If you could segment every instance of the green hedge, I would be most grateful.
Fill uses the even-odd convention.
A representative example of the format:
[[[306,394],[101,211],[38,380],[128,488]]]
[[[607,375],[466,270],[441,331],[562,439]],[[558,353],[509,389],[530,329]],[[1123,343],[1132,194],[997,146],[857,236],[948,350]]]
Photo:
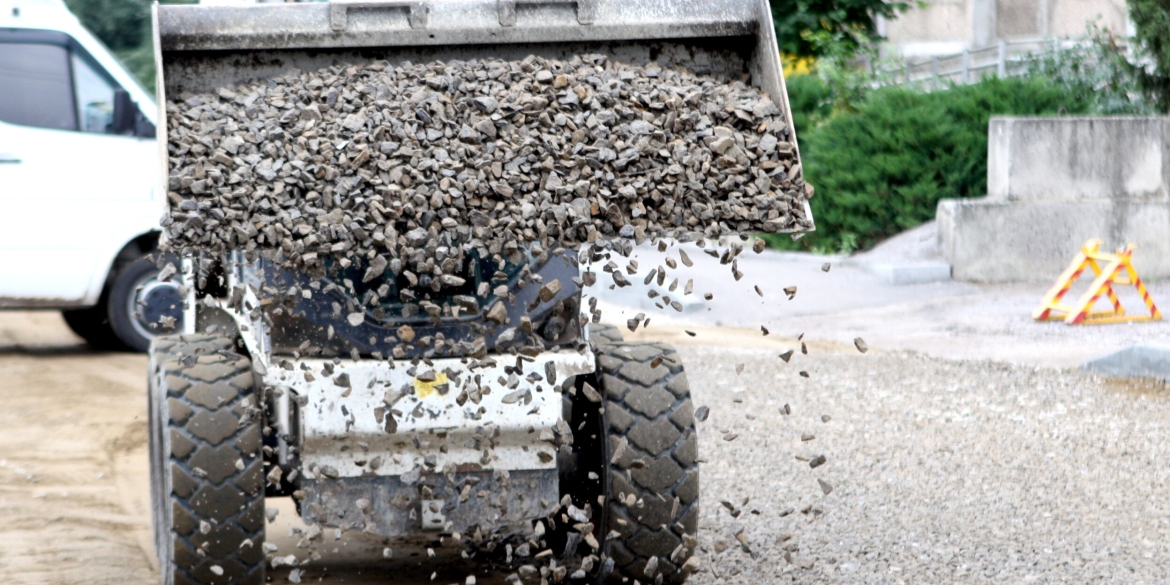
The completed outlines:
[[[811,203],[818,230],[795,242],[784,236],[769,239],[778,248],[841,252],[867,248],[897,233],[933,219],[939,199],[983,196],[986,192],[987,126],[992,115],[1019,115],[1074,114],[1090,112],[1093,104],[1042,78],[988,79],[976,84],[928,93],[893,87],[874,90],[852,110],[825,117],[823,105],[809,97],[819,95],[811,76],[800,80],[794,77],[789,84],[791,103],[816,106],[794,117],[807,179],[817,189]]]
[[[786,86],[794,123],[798,138],[802,138],[805,132],[810,130],[818,125],[830,115],[832,108],[830,91],[817,75],[810,74],[803,74],[790,77],[786,80]]]

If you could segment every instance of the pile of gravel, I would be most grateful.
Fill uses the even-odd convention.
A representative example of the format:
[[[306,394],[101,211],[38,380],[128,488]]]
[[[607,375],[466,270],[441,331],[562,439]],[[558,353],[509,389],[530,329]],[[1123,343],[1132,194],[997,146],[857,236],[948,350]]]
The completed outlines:
[[[672,234],[685,239],[739,232],[773,232],[810,228],[803,201],[813,190],[804,182],[789,124],[769,97],[738,80],[696,75],[685,70],[616,62],[598,54],[560,60],[529,57],[521,61],[484,60],[394,64],[374,62],[296,73],[219,90],[215,96],[182,94],[167,102],[170,211],[163,221],[171,249],[180,252],[246,250],[308,273],[319,273],[326,258],[369,266],[375,272],[449,275],[469,251],[497,259],[532,241],[546,249],[621,236],[635,240]],[[442,248],[445,254],[417,254],[417,250]]]

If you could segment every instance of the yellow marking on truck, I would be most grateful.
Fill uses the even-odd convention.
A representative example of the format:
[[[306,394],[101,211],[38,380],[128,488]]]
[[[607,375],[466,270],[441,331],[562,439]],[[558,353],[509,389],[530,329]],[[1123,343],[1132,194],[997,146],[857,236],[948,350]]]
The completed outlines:
[[[437,386],[448,383],[447,375],[442,372],[438,372],[434,381],[423,381],[416,378],[412,381],[415,391],[415,395],[420,398],[426,398],[439,392],[436,387]]]

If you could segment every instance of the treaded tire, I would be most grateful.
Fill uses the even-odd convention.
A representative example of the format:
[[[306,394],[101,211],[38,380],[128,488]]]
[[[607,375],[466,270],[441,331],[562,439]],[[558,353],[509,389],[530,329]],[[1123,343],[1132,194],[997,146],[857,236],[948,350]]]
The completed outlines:
[[[198,335],[157,337],[150,350],[149,400],[152,507],[156,548],[165,585],[264,584],[264,483],[261,450],[261,412],[257,407],[255,385],[249,358],[225,356],[217,350],[232,347],[232,339]]]
[[[151,344],[152,358],[155,352],[159,352],[171,355],[183,355],[213,353],[220,351],[229,351],[236,352],[238,348],[235,338],[220,335],[202,334],[176,334],[161,336],[154,338]]]
[[[613,570],[605,577],[608,582],[653,582],[660,573],[664,583],[683,583],[690,572],[682,567],[693,552],[699,512],[699,478],[697,436],[687,379],[678,355],[670,346],[660,343],[615,343],[598,347],[598,375],[604,395],[606,434],[608,439],[605,529],[603,535],[615,531],[619,536],[606,540],[605,553],[613,562]],[[656,570],[646,573],[647,564],[654,557],[658,558]],[[660,356],[662,361],[656,368],[650,365]],[[619,445],[624,442],[626,446],[619,455]]]
[[[588,326],[588,340],[595,348],[601,345],[610,345],[625,342],[620,330],[613,325],[596,323],[590,323]]]

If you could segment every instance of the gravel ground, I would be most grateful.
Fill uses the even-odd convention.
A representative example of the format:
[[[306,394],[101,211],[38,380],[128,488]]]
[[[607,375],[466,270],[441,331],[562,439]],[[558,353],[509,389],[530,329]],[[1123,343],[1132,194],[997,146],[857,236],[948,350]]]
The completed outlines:
[[[699,405],[711,406],[711,416],[700,428],[704,509],[699,529],[704,568],[689,581],[695,585],[793,583],[1170,583],[1170,569],[1162,563],[1170,537],[1170,492],[1164,442],[1170,392],[1162,383],[1102,379],[1076,372],[978,361],[949,361],[874,349],[862,356],[849,346],[817,341],[786,365],[775,356],[797,342],[742,330],[697,329],[697,338],[658,326],[649,333],[678,344]],[[6,584],[158,583],[151,561],[144,428],[144,358],[134,355],[95,354],[83,348],[52,313],[0,313],[0,485],[0,574]],[[324,583],[401,583],[402,569],[372,565],[348,572],[332,568]],[[815,470],[795,457],[822,455],[829,461]],[[283,546],[295,547],[283,525],[272,530]],[[480,585],[504,582],[499,574],[479,576]],[[744,551],[734,536],[742,528],[752,554]],[[829,481],[834,491],[824,496],[817,479]],[[742,513],[734,519],[722,499]],[[801,443],[801,433],[814,434],[816,439]],[[739,435],[729,443],[721,430]],[[277,524],[290,519],[286,508]],[[779,414],[786,403],[793,414]],[[435,583],[455,580],[444,574]]]
[[[980,362],[953,362],[904,353],[813,352],[784,366],[774,352],[729,348],[689,347],[681,349],[699,403],[712,406],[711,416],[701,429],[705,507],[700,526],[707,570],[692,580],[695,584],[740,583],[1163,583],[1170,582],[1170,570],[1163,561],[1170,538],[1170,509],[1165,440],[1170,393],[1162,382],[1106,380],[1075,372]],[[828,463],[814,470],[795,456],[826,455]],[[742,549],[733,534],[744,529],[752,554]],[[743,513],[737,518],[716,501],[723,497]],[[835,489],[823,496],[816,479],[826,479]],[[739,435],[732,443],[719,439],[725,430]],[[815,440],[801,443],[801,433],[815,434]],[[790,417],[779,413],[785,403],[792,405]]]

